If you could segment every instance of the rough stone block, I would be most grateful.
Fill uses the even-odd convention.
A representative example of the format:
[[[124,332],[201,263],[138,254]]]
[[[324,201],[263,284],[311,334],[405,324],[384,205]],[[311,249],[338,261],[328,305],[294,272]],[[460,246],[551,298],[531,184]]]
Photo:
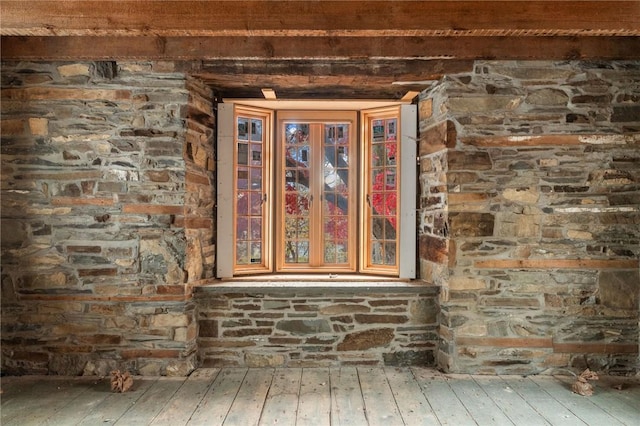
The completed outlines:
[[[419,251],[420,259],[427,260],[436,263],[444,264],[448,263],[448,244],[447,239],[429,235],[421,235],[419,241]]]
[[[421,99],[419,103],[419,119],[420,121],[428,119],[432,117],[433,111],[433,100],[431,99]]]
[[[77,63],[75,64],[70,64],[58,66],[57,69],[61,77],[84,76],[90,76],[90,69],[88,64]]]
[[[485,280],[481,278],[470,277],[456,276],[451,276],[449,279],[449,291],[454,291],[482,290],[487,288],[487,284]]]
[[[430,298],[424,298],[426,299],[411,300],[409,304],[409,322],[413,324],[422,325],[433,325],[437,324],[437,320],[439,309],[434,299]]]
[[[640,273],[637,268],[636,270],[610,271],[601,271],[599,278],[599,291],[601,303],[610,308],[634,311],[636,312],[636,318],[639,307],[640,279]]]
[[[563,90],[547,88],[545,89],[537,90],[530,93],[526,98],[526,103],[533,105],[546,106],[555,106],[566,105],[569,99],[569,97]]]
[[[331,332],[331,328],[329,322],[323,319],[318,319],[314,320],[284,320],[280,321],[275,325],[278,330],[286,331],[297,335],[314,334],[326,332]]]
[[[408,322],[408,317],[404,315],[392,315],[370,314],[355,314],[354,317],[357,322],[363,324],[391,323],[392,324],[402,324]]]
[[[449,230],[451,237],[470,237],[493,236],[495,218],[493,214],[489,213],[452,212],[448,214],[449,222]]]
[[[496,216],[496,224],[495,235],[502,237],[513,237],[532,238],[540,236],[541,221],[542,219],[541,215],[533,214],[498,213]]]
[[[434,355],[433,351],[418,351],[410,350],[408,351],[401,351],[383,354],[384,363],[387,365],[399,367],[414,366],[426,366],[433,365],[434,359]]]
[[[421,131],[418,154],[421,156],[428,155],[436,152],[445,150],[447,147],[447,122],[443,122]]]
[[[389,344],[393,340],[394,334],[393,329],[389,328],[382,328],[380,329],[374,329],[358,332],[356,332],[345,335],[343,341],[338,344],[337,349],[339,351],[360,351],[378,347],[383,347]]]
[[[494,95],[492,96],[456,97],[450,97],[448,101],[450,110],[454,111],[459,114],[466,113],[483,113],[496,110],[515,110],[522,102],[522,98],[518,96],[506,96]]]
[[[214,338],[218,337],[218,320],[209,320],[207,319],[205,320],[202,319],[198,321],[199,327],[199,337],[210,337]]]
[[[494,166],[488,153],[484,151],[471,152],[456,150],[449,150],[447,153],[448,172],[457,171],[490,170]]]
[[[48,119],[44,118],[29,118],[28,123],[31,134],[35,136],[44,136],[48,135]]]
[[[529,187],[527,188],[508,188],[504,190],[502,194],[504,198],[510,201],[527,204],[535,204],[538,202],[540,195],[537,189]]]
[[[337,315],[357,313],[369,312],[370,308],[366,306],[358,304],[333,304],[320,308],[319,313],[323,315]]]

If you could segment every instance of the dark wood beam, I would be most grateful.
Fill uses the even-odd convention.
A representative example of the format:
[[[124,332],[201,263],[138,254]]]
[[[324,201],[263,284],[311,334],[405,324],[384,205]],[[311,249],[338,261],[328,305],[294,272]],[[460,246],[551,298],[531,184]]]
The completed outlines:
[[[640,35],[640,1],[376,1],[364,0],[342,1],[185,1],[143,0],[94,1],[4,0],[0,3],[1,26],[0,35],[125,35],[148,36],[313,36],[333,37],[372,36],[496,36],[551,35],[568,36],[591,35],[609,36]]]
[[[314,58],[323,60],[384,58],[389,59],[493,59],[516,60],[549,59],[640,59],[640,37],[536,37],[532,36],[516,37],[348,37],[281,37],[265,36],[243,37],[178,37],[82,36],[48,37],[4,36],[1,40],[2,46],[1,55],[4,60],[75,60],[79,59],[96,60],[120,59],[189,60],[236,59],[305,59]]]
[[[307,60],[212,60],[199,62],[201,68],[190,71],[193,75],[216,89],[221,97],[261,97],[260,88],[267,87],[275,90],[279,99],[314,98],[320,99],[327,98],[368,99],[374,98],[393,99],[400,99],[410,90],[421,91],[446,74],[469,72],[473,69],[474,60],[345,60],[329,61]]]

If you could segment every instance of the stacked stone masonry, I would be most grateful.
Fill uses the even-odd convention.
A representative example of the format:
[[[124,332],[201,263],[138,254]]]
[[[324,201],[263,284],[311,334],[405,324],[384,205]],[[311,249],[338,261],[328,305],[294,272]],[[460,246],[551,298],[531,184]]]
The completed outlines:
[[[640,223],[640,63],[532,62],[476,62],[473,72],[447,77],[422,97],[421,103],[429,103],[432,114],[421,117],[422,221],[420,231],[422,271],[432,272],[434,265],[447,266],[449,277],[437,276],[443,286],[440,324],[441,346],[437,364],[451,371],[529,374],[561,368],[590,368],[622,375],[639,369],[638,342]],[[434,212],[446,211],[448,244],[433,244],[442,234],[431,222]]]
[[[389,289],[383,290],[372,288],[350,289],[277,289],[254,293],[221,292],[222,290],[203,288],[196,292],[196,302],[199,307],[199,344],[203,365],[211,367],[229,366],[268,367],[321,367],[345,365],[433,365],[437,344],[437,287],[416,287],[403,291]]]
[[[186,114],[192,110],[184,73],[174,72],[172,63],[130,63],[98,62],[90,63],[2,63],[2,367],[4,373],[105,374],[116,367],[142,374],[186,374],[195,367],[197,326],[194,306],[190,300],[185,255],[188,246],[184,222],[191,219],[191,209],[185,213],[185,197],[192,192],[195,171],[186,167],[184,156]]]
[[[104,61],[100,62],[2,62],[1,231],[2,374],[106,374],[115,367],[138,374],[186,375],[199,365],[272,365],[295,366],[363,364],[432,365],[451,372],[527,374],[588,367],[604,372],[625,374],[638,373],[640,276],[640,62],[507,62],[477,61],[469,72],[444,77],[419,96],[419,207],[416,234],[419,244],[420,279],[406,291],[371,292],[365,289],[313,291],[211,291],[209,286],[224,284],[215,280],[215,90],[197,78],[198,63]]]

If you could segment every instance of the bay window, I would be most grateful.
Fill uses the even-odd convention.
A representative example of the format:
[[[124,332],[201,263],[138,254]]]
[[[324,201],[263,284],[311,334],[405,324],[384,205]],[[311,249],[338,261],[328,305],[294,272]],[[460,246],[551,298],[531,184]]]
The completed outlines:
[[[231,103],[218,105],[218,131],[217,276],[223,278],[258,273],[364,273],[410,278],[415,276],[416,111],[413,105],[395,105],[369,110],[326,110],[298,109],[274,110]]]

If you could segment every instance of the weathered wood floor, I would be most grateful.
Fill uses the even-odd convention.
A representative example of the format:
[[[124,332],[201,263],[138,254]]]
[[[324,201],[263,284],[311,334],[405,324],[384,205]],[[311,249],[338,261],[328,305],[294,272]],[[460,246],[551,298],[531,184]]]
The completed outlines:
[[[190,425],[385,425],[579,425],[640,425],[640,383],[637,379],[603,378],[596,383],[596,394],[591,397],[578,396],[569,390],[573,377],[549,377],[443,375],[430,369],[414,368],[352,368],[334,369],[200,369],[187,378],[136,378],[133,390],[123,394],[110,393],[108,379],[56,377],[2,377],[1,425],[18,425]]]

